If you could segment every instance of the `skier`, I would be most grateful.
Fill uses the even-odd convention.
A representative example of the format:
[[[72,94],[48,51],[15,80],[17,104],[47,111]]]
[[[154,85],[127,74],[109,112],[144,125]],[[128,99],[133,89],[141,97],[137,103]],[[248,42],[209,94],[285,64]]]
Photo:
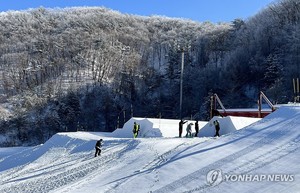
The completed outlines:
[[[183,136],[182,135],[183,124],[184,124],[188,121],[183,121],[181,118],[181,121],[179,123],[179,137]]]
[[[101,139],[97,141],[95,147],[96,151],[95,152],[95,157],[100,156],[101,152],[102,143],[103,139]]]
[[[133,130],[133,135],[135,139],[138,135],[140,128],[139,123],[138,125],[135,121],[134,123]]]
[[[195,124],[195,132],[196,130],[195,137],[199,136],[198,135],[199,129],[198,119]]]
[[[217,137],[221,136],[219,134],[220,129],[220,125],[218,121],[219,120],[216,120],[213,122],[215,126],[216,133],[214,137],[219,136]]]
[[[189,123],[186,129],[187,132],[186,137],[192,137],[192,127],[193,123]]]

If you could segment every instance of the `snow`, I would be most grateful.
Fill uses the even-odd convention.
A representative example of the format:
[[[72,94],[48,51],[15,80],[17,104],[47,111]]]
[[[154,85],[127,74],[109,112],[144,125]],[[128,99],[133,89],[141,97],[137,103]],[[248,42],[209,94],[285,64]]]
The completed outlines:
[[[0,118],[4,120],[7,120],[11,115],[11,113],[8,108],[9,108],[9,105],[5,104],[0,104]]]
[[[87,132],[61,133],[56,134],[43,145],[25,148],[0,148],[0,192],[50,192],[54,193],[101,192],[231,192],[300,192],[300,169],[299,165],[300,153],[300,106],[281,107],[269,116],[257,121],[234,117],[213,117],[220,120],[221,129],[225,130],[225,123],[236,128],[218,138],[208,137],[183,138],[171,137],[177,134],[178,122],[174,120],[174,128],[171,132],[156,120],[136,118],[125,124],[124,128],[111,133],[91,133]],[[149,135],[146,128],[139,138],[133,139],[131,133],[132,121],[139,121],[142,128],[152,127],[157,131]],[[100,138],[104,139],[102,155],[94,159],[94,144]],[[247,120],[249,125],[241,129],[241,122],[245,125]],[[202,129],[205,134],[205,127],[209,127],[210,123],[206,123]],[[248,178],[237,178],[246,176]],[[159,137],[154,134],[164,136]]]
[[[178,130],[179,126],[179,120],[173,119],[165,119],[143,118],[134,117],[127,121],[122,128],[114,131],[111,136],[118,138],[132,138],[133,134],[132,133],[132,129],[135,122],[139,124],[140,128],[139,137],[145,138],[152,137],[176,137],[180,135]],[[223,135],[234,132],[260,120],[260,118],[237,117],[231,116],[225,117],[223,118],[215,116],[210,122],[202,121],[198,121],[199,127],[199,132],[198,136],[203,137],[211,137],[215,135],[215,128],[213,124],[213,120],[219,120],[221,129],[219,134]],[[187,121],[183,126],[183,137],[186,133],[186,128],[188,124],[193,123],[192,128],[193,132],[195,132],[195,120],[185,120]]]
[[[128,138],[132,138],[132,131],[134,123],[135,122],[139,124],[140,126],[140,131],[138,137],[148,138],[149,137],[175,137],[179,136],[179,130],[178,132],[179,122],[181,120],[171,119],[162,119],[146,118],[142,118],[134,117],[125,123],[122,129],[118,129],[112,133],[112,136],[115,137]],[[200,128],[201,128],[208,123],[204,121],[199,121],[198,123]],[[186,120],[188,121],[184,124],[184,128],[190,123],[195,123],[195,121],[191,120]],[[184,136],[186,131],[183,128],[183,131]]]
[[[220,125],[220,135],[223,135],[234,132],[234,131],[239,130],[260,120],[261,120],[261,118],[257,118],[241,117],[228,116],[223,118],[219,117],[213,117],[204,127],[199,130],[199,135],[197,136],[203,136],[205,137],[214,136],[215,132],[215,127],[213,123],[213,121],[218,120]]]
[[[19,152],[23,150],[28,149],[28,147],[12,147],[14,148],[9,147],[7,148],[0,148],[0,158],[2,158],[13,154]]]

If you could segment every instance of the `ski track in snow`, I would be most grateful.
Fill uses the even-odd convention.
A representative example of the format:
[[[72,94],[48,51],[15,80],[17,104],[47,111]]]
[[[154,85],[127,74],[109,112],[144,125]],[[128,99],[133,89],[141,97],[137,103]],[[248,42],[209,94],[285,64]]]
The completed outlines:
[[[256,150],[266,145],[272,144],[276,140],[286,138],[287,142],[286,144],[278,146],[275,145],[272,149],[267,152],[263,152],[265,156],[259,158],[265,161],[261,162],[257,162],[258,156],[246,163],[240,165],[236,165],[230,172],[237,171],[243,171],[247,173],[279,159],[295,151],[300,147],[299,140],[300,135],[295,136],[291,135],[296,131],[292,130],[285,131],[281,129],[291,125],[295,126],[300,124],[298,120],[294,119],[287,122],[280,123],[278,124],[283,125],[279,127],[277,124],[278,129],[269,131],[270,130],[265,131],[261,130],[254,134],[258,136],[259,140],[243,149],[227,156],[192,173],[183,177],[152,192],[155,193],[161,193],[174,192],[178,191],[182,187],[186,187],[186,185],[197,179],[200,183],[199,176],[206,176],[207,173],[212,170],[222,168],[225,163],[229,163],[241,157],[251,153]],[[213,188],[209,185],[205,184],[184,192],[207,192],[209,188]],[[287,149],[282,156],[280,152],[286,148]],[[272,152],[273,156],[267,154]],[[276,154],[277,151],[279,154]]]
[[[10,174],[14,173],[14,175],[1,174],[1,177],[6,176],[10,176],[7,178],[3,178],[1,181],[0,192],[10,193],[13,192],[25,192],[23,193],[37,192],[41,193],[44,192],[48,192],[57,188],[76,181],[92,173],[98,173],[105,170],[109,169],[108,165],[112,165],[113,164],[112,160],[118,160],[124,153],[133,149],[138,145],[138,140],[131,140],[126,146],[121,149],[110,154],[109,152],[103,152],[104,156],[99,157],[95,158],[79,158],[76,160],[66,161],[60,162],[59,159],[55,162],[46,168],[40,167],[31,167],[31,164],[21,167],[19,172],[18,168],[8,172]],[[31,176],[23,177],[19,178],[17,177],[23,174],[31,174]],[[39,173],[39,171],[42,171],[46,169],[46,173],[43,172]],[[89,157],[93,157],[93,154],[90,154]],[[40,186],[36,186],[37,183]]]
[[[177,152],[180,148],[185,146],[189,144],[188,143],[187,141],[178,145],[163,153],[159,154],[157,150],[153,147],[153,145],[148,147],[149,152],[150,151],[154,151],[155,153],[155,158],[141,167],[141,169],[137,170],[130,176],[124,177],[125,178],[119,180],[118,183],[117,183],[107,191],[104,191],[107,193],[116,192],[117,188],[123,185],[124,183],[125,185],[127,181],[131,181],[135,179],[135,178],[139,178],[139,175],[146,173],[149,175],[152,173],[154,173],[154,178],[155,180],[152,185],[149,186],[152,187],[153,187],[155,183],[159,181],[159,177],[157,168],[164,163],[165,163],[168,161],[168,157],[173,154]]]
[[[75,134],[65,137],[66,134],[56,137],[52,147],[48,149],[41,147],[32,148],[33,152],[40,149],[40,157],[36,156],[31,162],[25,162],[21,165],[0,172],[0,193],[28,193],[37,192],[41,193],[52,192],[57,193],[93,191],[110,193],[115,192],[131,192],[135,190],[139,192],[164,193],[175,192],[231,192],[231,190],[222,187],[235,186],[232,182],[223,182],[217,186],[212,186],[206,183],[205,178],[209,171],[219,169],[228,174],[251,174],[266,168],[279,160],[286,160],[289,155],[293,157],[299,153],[300,143],[299,127],[300,123],[300,110],[294,111],[290,110],[287,115],[262,120],[241,131],[218,138],[199,138],[189,139],[163,138],[141,139],[108,138],[104,145],[101,157],[94,158],[94,148],[89,149],[94,142],[71,138],[79,134]],[[177,166],[182,166],[186,163],[192,163],[196,161],[191,170],[186,166],[184,171]],[[30,151],[20,154],[19,159],[30,157]],[[299,187],[295,182],[288,185],[294,190]],[[251,187],[244,192],[250,192],[259,190]],[[144,187],[138,186],[142,178]],[[59,145],[55,144],[61,139],[65,139]],[[176,173],[173,179],[172,175],[173,168]],[[90,187],[90,182],[96,187]],[[12,160],[19,160],[16,156]],[[209,161],[205,161],[206,155]]]

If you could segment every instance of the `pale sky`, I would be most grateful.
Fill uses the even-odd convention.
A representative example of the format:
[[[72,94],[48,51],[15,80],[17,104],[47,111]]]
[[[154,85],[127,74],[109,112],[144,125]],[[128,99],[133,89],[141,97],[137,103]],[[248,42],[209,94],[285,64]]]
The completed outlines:
[[[159,15],[170,17],[184,18],[202,22],[206,21],[217,22],[230,22],[237,18],[246,19],[254,15],[261,10],[266,7],[271,3],[277,0],[0,0],[0,11],[17,10],[25,10],[31,8],[43,7],[46,8],[53,8],[57,7],[62,8],[66,7],[91,6],[101,6],[125,13],[144,16]]]

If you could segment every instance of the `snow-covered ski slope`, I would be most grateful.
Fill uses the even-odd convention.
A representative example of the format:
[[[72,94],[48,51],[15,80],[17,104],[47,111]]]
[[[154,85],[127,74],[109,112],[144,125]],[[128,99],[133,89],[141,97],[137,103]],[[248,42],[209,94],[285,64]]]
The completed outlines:
[[[118,129],[111,133],[110,137],[123,138],[132,138],[132,129],[135,121],[140,125],[140,131],[138,137],[146,138],[153,137],[176,137],[180,134],[178,130],[180,120],[172,119],[163,119],[143,118],[133,117],[124,124],[123,128]],[[230,133],[243,128],[251,124],[260,120],[261,118],[238,117],[228,116],[223,118],[215,116],[209,122],[203,121],[198,121],[199,128],[199,132],[198,137],[210,137],[215,135],[215,127],[213,123],[214,120],[218,120],[221,128],[220,133],[222,135]],[[186,131],[186,127],[192,122],[191,128],[195,135],[195,120],[183,120],[186,122],[183,126],[183,136],[185,136],[187,132]]]
[[[18,152],[0,159],[0,192],[56,192],[76,192],[80,193],[85,192],[159,192],[163,193],[176,192],[257,192],[290,192],[300,192],[300,107],[282,107],[265,118],[245,128],[217,138],[140,138],[135,139],[106,137],[101,133],[61,133],[54,136],[44,144],[39,146],[19,149]],[[93,158],[95,141],[100,137],[104,139],[103,153],[100,157]]]

